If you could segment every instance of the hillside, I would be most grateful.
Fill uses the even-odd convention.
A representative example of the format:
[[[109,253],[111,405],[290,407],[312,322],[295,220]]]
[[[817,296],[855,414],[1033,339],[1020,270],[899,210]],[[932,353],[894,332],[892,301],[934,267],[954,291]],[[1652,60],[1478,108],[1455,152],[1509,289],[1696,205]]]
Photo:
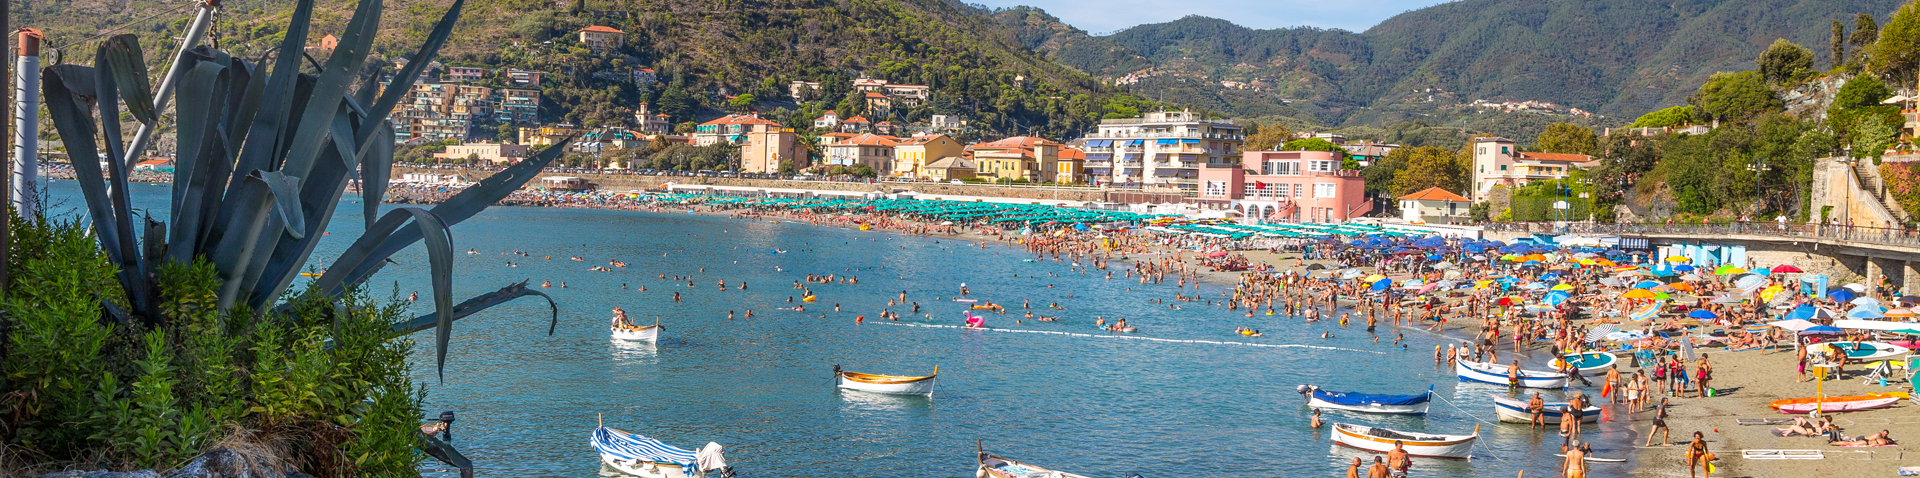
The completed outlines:
[[[1629,118],[1658,107],[1678,104],[1711,72],[1754,69],[1753,58],[1775,38],[1786,38],[1824,53],[1830,20],[1848,20],[1855,13],[1870,13],[1883,18],[1904,0],[1679,0],[1660,2],[1637,0],[1462,0],[1400,14],[1362,33],[1308,28],[1257,30],[1202,16],[1134,27],[1102,38],[1076,31],[1028,28],[1027,36],[1052,35],[1028,43],[1074,45],[1047,51],[1058,62],[1104,78],[1142,77],[1133,89],[1142,96],[1215,107],[1253,117],[1291,108],[1328,124],[1377,124],[1359,108],[1423,102],[1537,101]],[[1128,52],[1147,59],[1147,66],[1128,57]]]
[[[788,81],[846,80],[864,75],[894,82],[932,86],[936,100],[914,108],[896,108],[886,119],[903,122],[925,119],[929,114],[960,114],[986,132],[1070,135],[1087,127],[1112,108],[1138,107],[1136,100],[1114,97],[1122,91],[1027,48],[1016,35],[985,12],[955,1],[925,0],[468,0],[465,13],[439,59],[447,64],[532,69],[548,72],[542,119],[604,125],[627,118],[630,108],[649,101],[681,121],[699,120],[730,111],[758,110],[793,124],[835,107],[839,97],[798,105],[788,98]],[[182,0],[76,0],[72,2],[29,2],[15,20],[48,31],[53,45],[64,45],[114,25],[141,34],[155,63],[173,46],[162,40],[182,34],[188,13]],[[223,46],[245,53],[263,54],[277,42],[292,2],[284,0],[230,0],[214,32]],[[452,0],[388,0],[375,56],[393,59],[407,55]],[[591,53],[572,34],[591,24],[627,31],[626,42],[614,51]],[[314,37],[339,30],[350,14],[344,2],[322,1],[317,9]],[[647,67],[659,71],[661,83],[649,86],[630,83],[626,71]],[[728,103],[747,93],[757,100],[743,106]],[[73,50],[92,55],[84,45]]]

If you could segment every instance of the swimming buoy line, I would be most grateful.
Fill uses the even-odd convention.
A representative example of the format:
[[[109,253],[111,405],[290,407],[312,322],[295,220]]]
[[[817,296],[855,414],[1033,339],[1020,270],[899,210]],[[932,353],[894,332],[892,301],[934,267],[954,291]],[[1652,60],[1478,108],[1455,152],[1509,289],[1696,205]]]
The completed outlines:
[[[1295,344],[1266,344],[1201,340],[1169,339],[1128,335],[1091,334],[1053,331],[994,328],[980,328],[948,325],[887,322],[875,322],[879,325],[931,328],[960,329],[1071,336],[1076,337],[1084,337],[1140,340],[1170,343],[1187,343],[1277,348],[1300,348],[1357,352],[1385,355],[1384,352],[1324,346],[1318,346]]]

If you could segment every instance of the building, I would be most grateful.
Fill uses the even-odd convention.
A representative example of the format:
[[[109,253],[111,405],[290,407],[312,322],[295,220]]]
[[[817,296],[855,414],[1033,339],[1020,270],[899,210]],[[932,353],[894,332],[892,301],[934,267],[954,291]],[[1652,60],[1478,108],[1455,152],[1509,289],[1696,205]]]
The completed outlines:
[[[506,70],[507,78],[514,86],[526,88],[537,88],[541,86],[541,81],[544,73],[539,71],[522,70],[510,68]]]
[[[641,85],[650,85],[656,82],[658,78],[657,74],[654,70],[647,68],[635,68],[631,75],[634,83]]]
[[[651,112],[650,105],[646,103],[639,103],[634,114],[636,129],[643,134],[654,135],[667,134],[671,132],[670,119],[668,115]]]
[[[487,73],[486,69],[477,67],[453,66],[446,69],[446,78],[448,81],[461,82],[479,82],[484,81]]]
[[[1364,166],[1370,165],[1377,161],[1383,159],[1393,151],[1401,147],[1397,144],[1388,144],[1367,142],[1365,143],[1351,143],[1342,147],[1347,150],[1350,157]]]
[[[931,115],[928,124],[930,128],[937,130],[953,130],[963,128],[966,123],[957,116],[945,115]]]
[[[898,145],[898,138],[868,133],[849,138],[826,146],[826,164],[832,166],[849,166],[864,164],[883,174],[892,169],[891,163],[895,155],[895,149]]]
[[[1102,120],[1096,133],[1087,137],[1085,171],[1092,181],[1120,184],[1140,184],[1177,188],[1189,193],[1197,193],[1200,170],[1209,167],[1236,167],[1244,137],[1242,128],[1228,119],[1207,119],[1189,111],[1159,111],[1137,118]]]
[[[840,128],[841,132],[858,133],[872,132],[872,123],[868,120],[861,116],[855,116],[850,118],[845,119],[840,122]]]
[[[498,103],[495,109],[499,122],[515,125],[529,126],[539,124],[540,91],[536,89],[504,88],[497,90],[495,97]]]
[[[1471,201],[1464,197],[1442,189],[1435,187],[1398,198],[1404,219],[1410,223],[1422,224],[1429,223],[1459,223],[1469,221]]]
[[[619,48],[624,42],[625,33],[620,30],[604,26],[595,25],[584,28],[578,32],[579,41],[588,48],[596,52]]]
[[[922,170],[926,178],[940,181],[975,179],[976,164],[972,160],[957,156],[944,157],[925,166]]]
[[[1519,152],[1512,141],[1499,137],[1481,137],[1473,139],[1472,192],[1474,201],[1485,201],[1495,186],[1518,187],[1534,181],[1563,179],[1569,177],[1573,169],[1585,167],[1594,160],[1590,156],[1574,154]]]
[[[929,86],[921,85],[912,85],[890,84],[884,86],[882,91],[896,102],[906,106],[912,106],[924,103],[931,98],[931,91]]]
[[[792,129],[753,114],[743,115],[730,115],[697,125],[691,140],[693,145],[704,146],[729,142],[739,146],[741,163],[740,171],[751,173],[771,173],[779,171],[783,163],[791,163],[795,169],[807,167],[808,161],[795,133]]]
[[[1057,160],[1053,169],[1053,181],[1059,183],[1080,183],[1085,182],[1084,166],[1086,153],[1082,150],[1070,146],[1059,148]]]
[[[1059,152],[1064,145],[1041,138],[1022,136],[1017,136],[991,142],[974,144],[971,148],[976,166],[975,175],[988,176],[998,179],[1025,180],[1032,182],[1055,182]]]
[[[474,118],[471,113],[478,110],[472,102],[476,93],[471,90],[463,92],[460,84],[436,83],[414,83],[403,104],[398,107],[394,119],[397,133],[404,131],[404,135],[396,133],[396,141],[460,141],[468,139],[471,132]],[[486,88],[466,87],[481,90]],[[485,95],[490,98],[490,91]]]
[[[836,112],[832,110],[828,110],[823,113],[821,117],[817,118],[813,121],[813,128],[818,129],[831,130],[839,126],[841,122]]]
[[[889,175],[904,178],[920,178],[927,177],[924,168],[929,164],[942,158],[962,156],[966,147],[958,141],[945,135],[936,134],[909,138],[897,142],[894,151],[894,157]]]
[[[521,145],[534,146],[544,146],[558,144],[570,137],[576,137],[587,132],[582,129],[578,129],[573,124],[562,123],[558,124],[536,127],[521,127],[518,131],[517,143]]]
[[[789,88],[790,97],[796,102],[804,102],[809,94],[820,89],[820,82],[815,82],[799,81],[790,81]]]
[[[1365,197],[1364,179],[1359,171],[1341,169],[1339,154],[1325,151],[1248,151],[1241,154],[1241,163],[1227,167],[1209,167],[1200,171],[1201,186],[1194,201],[1213,206],[1229,208],[1242,214],[1243,220],[1252,223],[1307,222],[1344,222],[1372,212],[1372,202]]]
[[[445,160],[463,161],[472,158],[498,165],[513,164],[525,159],[530,153],[530,146],[510,143],[491,143],[481,142],[447,146],[444,152],[435,154],[434,157]]]
[[[892,109],[892,99],[884,94],[876,92],[868,92],[863,95],[866,106],[869,111],[886,111]]]

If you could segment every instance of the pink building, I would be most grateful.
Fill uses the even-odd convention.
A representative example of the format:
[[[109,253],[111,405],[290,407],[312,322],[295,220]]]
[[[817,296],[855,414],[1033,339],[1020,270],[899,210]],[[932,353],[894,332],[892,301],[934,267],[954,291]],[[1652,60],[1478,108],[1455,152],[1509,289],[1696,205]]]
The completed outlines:
[[[1252,223],[1306,222],[1342,222],[1364,215],[1372,210],[1372,203],[1365,198],[1364,181],[1358,171],[1341,169],[1341,160],[1333,152],[1311,151],[1245,151],[1240,166],[1224,168],[1208,167],[1199,172],[1200,191],[1196,201],[1211,206],[1229,208],[1243,214],[1243,220]]]

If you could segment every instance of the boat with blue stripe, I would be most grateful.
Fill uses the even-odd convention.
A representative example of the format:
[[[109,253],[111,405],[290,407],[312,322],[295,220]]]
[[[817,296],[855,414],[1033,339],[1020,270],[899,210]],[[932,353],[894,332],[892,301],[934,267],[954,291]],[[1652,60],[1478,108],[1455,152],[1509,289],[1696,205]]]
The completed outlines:
[[[1309,408],[1339,410],[1352,412],[1378,414],[1423,415],[1428,412],[1432,393],[1432,386],[1422,393],[1402,395],[1327,391],[1313,385],[1301,385],[1297,390],[1307,397]]]

